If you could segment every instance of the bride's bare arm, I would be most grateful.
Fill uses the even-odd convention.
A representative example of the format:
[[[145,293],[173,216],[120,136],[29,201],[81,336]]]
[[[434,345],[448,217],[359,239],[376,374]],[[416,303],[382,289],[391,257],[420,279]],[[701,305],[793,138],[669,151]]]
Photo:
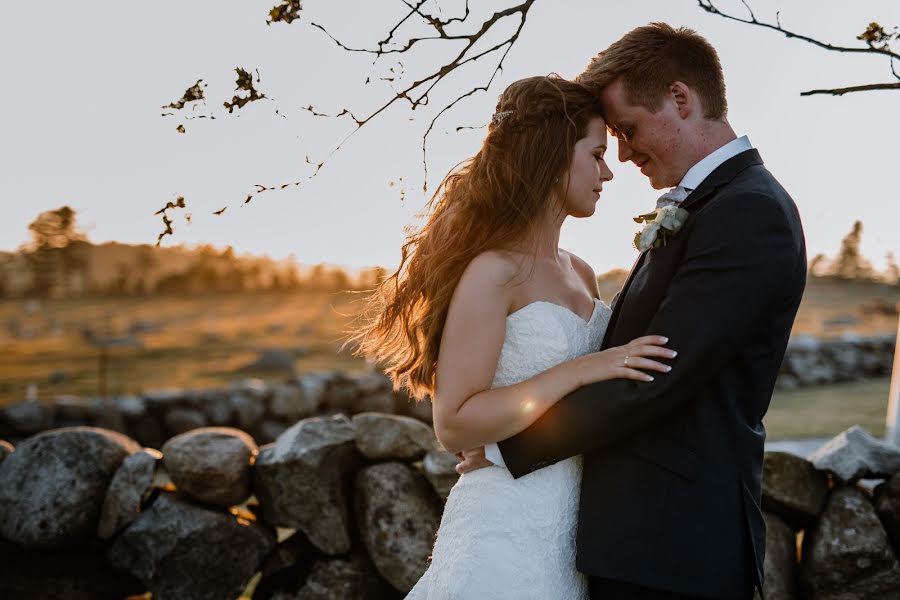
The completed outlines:
[[[646,336],[624,346],[586,355],[563,363],[515,385],[490,389],[505,335],[506,318],[512,304],[513,288],[508,283],[517,273],[515,264],[501,255],[489,252],[476,257],[465,271],[454,293],[443,332],[436,375],[436,387],[433,403],[435,433],[444,448],[453,453],[513,436],[526,428],[562,397],[584,385],[605,379],[620,378],[649,381],[651,376],[638,369],[666,372],[670,367],[646,357],[673,357],[673,352],[662,346],[667,340],[658,336]],[[623,364],[628,355],[628,368]]]

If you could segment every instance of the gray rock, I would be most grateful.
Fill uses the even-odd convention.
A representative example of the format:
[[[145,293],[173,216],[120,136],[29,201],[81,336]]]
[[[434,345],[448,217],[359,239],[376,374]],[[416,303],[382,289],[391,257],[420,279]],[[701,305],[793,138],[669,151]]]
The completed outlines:
[[[276,536],[272,529],[212,508],[198,506],[165,491],[117,537],[107,554],[113,564],[129,572],[142,581],[153,595],[154,600],[217,600],[237,598],[246,586],[267,553],[275,546]]]
[[[402,463],[389,462],[365,467],[357,474],[355,488],[355,504],[357,519],[365,546],[377,569],[392,586],[403,593],[407,593],[426,570],[440,520],[440,513],[426,481]]]
[[[213,426],[228,426],[232,424],[234,416],[232,407],[227,394],[214,394],[207,398],[204,407],[204,411],[208,423]]]
[[[900,554],[900,473],[897,473],[875,489],[874,498],[874,504],[878,515],[896,551]]]
[[[231,409],[237,418],[237,424],[240,429],[249,430],[259,423],[265,413],[265,400],[253,394],[248,394],[246,391],[236,390],[229,395],[229,402]]]
[[[53,407],[36,401],[27,401],[9,405],[2,409],[3,416],[10,427],[17,433],[24,435],[31,435],[44,431],[53,427],[54,412]]]
[[[796,534],[792,528],[776,515],[765,511],[763,513],[767,525],[766,546],[763,589],[766,600],[794,600],[799,599],[799,594],[797,582],[799,567],[797,560]]]
[[[307,396],[302,386],[283,383],[279,383],[272,386],[272,394],[269,400],[269,414],[292,424],[301,419],[314,416],[319,407],[319,398],[314,396]]]
[[[396,403],[392,392],[375,392],[377,393],[360,396],[351,405],[348,414],[371,413],[377,413],[390,414],[396,412]]]
[[[454,454],[441,450],[435,450],[428,453],[423,461],[423,469],[428,480],[438,495],[442,500],[446,501],[451,489],[459,479],[459,475],[455,469],[460,460]]]
[[[338,377],[329,381],[327,391],[322,400],[321,408],[326,411],[334,411],[349,415],[359,412],[364,412],[357,408],[357,400],[360,396],[360,392],[354,382],[344,377]]]
[[[251,432],[258,445],[262,445],[274,442],[278,437],[288,429],[288,426],[281,422],[273,419],[265,418],[256,425]]]
[[[776,390],[787,391],[794,390],[800,387],[800,383],[796,377],[787,373],[780,373],[776,381]]]
[[[128,426],[124,415],[117,400],[112,398],[103,399],[99,398],[95,398],[91,403],[91,411],[93,415],[92,425],[96,427],[111,430],[128,435]]]
[[[232,382],[229,389],[233,392],[239,392],[249,397],[262,401],[266,400],[270,393],[269,387],[264,380],[256,378],[248,377]]]
[[[762,508],[778,515],[796,529],[802,529],[818,516],[824,507],[828,492],[828,483],[826,474],[816,470],[812,463],[795,455],[784,452],[766,452],[764,458],[762,484]]]
[[[131,576],[112,567],[101,552],[92,547],[80,547],[71,550],[59,551],[33,550],[29,551],[0,540],[0,555],[2,559],[0,566],[0,598],[12,600],[78,600],[121,599],[140,595],[147,589]]]
[[[164,426],[158,418],[151,414],[147,414],[146,416],[134,422],[131,428],[131,432],[135,439],[145,447],[160,448],[167,438]]]
[[[304,585],[296,595],[285,597],[295,600],[386,600],[395,596],[369,563],[360,557],[353,557],[349,559],[324,560],[316,562]]]
[[[238,429],[221,427],[195,429],[172,438],[163,445],[163,465],[179,491],[199,501],[226,507],[237,505],[250,496],[250,468],[258,452],[258,447],[249,434]]]
[[[840,381],[845,381],[856,379],[862,366],[862,353],[855,343],[847,340],[835,339],[824,342],[822,348],[824,357],[829,363],[833,365],[835,372],[835,380]]]
[[[292,379],[293,383],[302,389],[303,394],[311,404],[314,404],[317,408],[321,407],[322,402],[325,396],[328,385],[331,378],[330,374],[316,373],[309,373]]]
[[[165,411],[164,418],[164,423],[167,429],[172,435],[176,435],[207,426],[206,419],[204,413],[195,409],[176,407],[171,407]]]
[[[134,420],[142,418],[147,414],[147,406],[145,400],[139,396],[128,395],[119,397],[117,400],[118,407],[122,415],[129,420]]]
[[[792,336],[787,347],[786,354],[802,353],[811,354],[816,354],[820,351],[821,343],[818,339],[813,336],[807,335],[799,335],[795,336]]]
[[[258,353],[257,358],[251,362],[239,368],[237,372],[252,372],[256,371],[281,372],[291,374],[294,372],[294,364],[295,358],[291,352],[281,349],[264,349]]]
[[[277,545],[265,558],[259,569],[261,575],[261,579],[253,594],[263,598],[269,597],[274,591],[288,587],[296,590],[296,585],[284,585],[289,582],[301,582],[310,571],[314,562],[321,556],[305,535],[301,532],[295,530],[290,535],[281,541]]]
[[[823,513],[815,524],[805,531],[801,576],[808,595],[819,600],[849,600],[853,599],[880,600],[896,599],[900,584],[900,566],[890,547],[887,536],[865,492],[855,487],[843,487],[832,490]]]
[[[429,424],[433,424],[433,417],[432,404],[429,398],[418,401],[410,397],[402,391],[399,391],[394,393],[396,413],[415,418]]]
[[[97,531],[97,536],[102,539],[109,539],[138,517],[143,501],[151,490],[158,462],[163,456],[157,449],[145,448],[125,458],[113,477],[104,499]]]
[[[152,411],[162,411],[170,407],[181,405],[185,400],[188,392],[180,389],[160,389],[142,393],[142,396],[148,409]]]
[[[391,390],[393,385],[389,377],[381,372],[368,372],[355,375],[352,379],[361,395],[368,395],[380,392],[386,392]]]
[[[299,529],[305,533],[316,547],[328,554],[340,554],[350,550],[350,525],[349,502],[346,496],[345,483],[358,462],[352,423],[346,417],[336,416],[329,418],[311,418],[300,421],[284,432],[274,443],[262,447],[253,470],[253,490],[260,503],[259,510],[265,522],[278,526]]]
[[[135,441],[115,432],[90,427],[75,427],[49,431],[27,439],[0,465],[0,535],[24,547],[44,548],[59,547],[84,541],[96,534],[103,498],[115,472],[126,457],[141,448]]]
[[[889,477],[900,470],[900,449],[875,438],[857,425],[843,432],[825,444],[808,458],[817,469],[832,472],[845,483],[862,478],[882,478]]]
[[[375,460],[405,460],[412,461],[420,459],[428,452],[438,448],[437,441],[431,427],[410,417],[368,412],[355,415],[352,420],[356,433],[356,445],[361,454],[367,458]]]
[[[53,401],[54,411],[58,420],[62,422],[66,422],[77,423],[83,425],[87,425],[93,422],[94,413],[89,402],[75,396],[63,395],[55,397]]]

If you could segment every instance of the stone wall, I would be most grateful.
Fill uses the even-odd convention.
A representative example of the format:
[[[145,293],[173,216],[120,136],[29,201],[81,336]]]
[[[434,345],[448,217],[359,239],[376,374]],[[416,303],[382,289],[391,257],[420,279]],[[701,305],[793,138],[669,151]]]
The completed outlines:
[[[84,425],[110,429],[132,437],[143,446],[157,448],[169,437],[203,426],[224,426],[237,428],[250,433],[258,444],[269,443],[299,419],[317,416],[379,412],[416,417],[426,423],[431,423],[430,403],[413,403],[405,394],[392,392],[390,381],[382,373],[345,374],[338,371],[302,374],[276,383],[250,378],[238,381],[226,389],[188,390],[166,390],[102,399],[84,399],[62,395],[48,402],[21,402],[0,408],[0,439],[16,441],[48,429]],[[777,389],[790,389],[891,375],[896,334],[866,337],[852,336],[826,340],[800,336],[791,339],[777,382]]]
[[[120,433],[101,428],[75,427],[47,431],[24,439],[17,445],[0,443],[0,598],[120,598],[152,591],[154,600],[231,599],[248,590],[254,599],[400,599],[425,570],[445,499],[456,478],[455,457],[439,449],[430,426],[411,417],[370,412],[301,419],[261,448],[246,432],[226,427],[202,427],[170,438],[156,451]],[[762,507],[768,524],[765,591],[767,600],[897,599],[900,595],[900,450],[872,438],[856,427],[835,438],[807,460],[775,451],[765,455]]]
[[[790,340],[777,382],[778,389],[793,389],[798,387],[829,384],[891,375],[896,342],[896,334],[886,334],[871,336],[860,336],[853,334],[848,334],[841,337],[821,340],[810,336],[795,336]]]
[[[436,532],[444,499],[456,479],[456,457],[440,450],[429,425],[409,417],[370,412],[303,419],[281,433],[273,443],[259,447],[247,433],[228,427],[198,428],[167,440],[158,451],[119,433],[100,428],[74,427],[45,431],[15,445],[3,441],[0,448],[0,598],[122,598],[151,591],[155,600],[234,599],[251,585],[254,598],[355,598],[394,599],[408,591],[424,570]]]
[[[430,402],[412,402],[406,394],[393,392],[390,380],[381,373],[344,374],[339,371],[303,374],[277,383],[255,379],[241,379],[224,389],[188,390],[163,390],[136,395],[89,399],[61,395],[48,402],[26,401],[0,408],[0,437],[14,442],[45,430],[74,426],[94,426],[123,433],[147,447],[158,448],[170,437],[201,427],[214,426],[234,427],[250,434],[259,445],[269,443],[297,421],[312,416],[351,415],[363,412],[377,412],[410,416],[431,424]]]
[[[87,400],[61,396],[50,402],[24,402],[0,408],[0,478],[0,597],[119,598],[151,590],[155,599],[235,598],[246,588],[256,589],[253,598],[400,598],[424,570],[447,492],[456,480],[455,458],[438,447],[432,431],[430,404],[412,402],[379,373],[349,374],[312,373],[273,383],[247,378],[224,389],[159,391],[133,396]],[[900,598],[900,453],[854,428],[839,436],[809,461],[780,453],[766,453],[763,508],[769,526],[766,587],[768,599]],[[793,338],[777,384],[783,389],[890,374],[896,336],[827,340]]]

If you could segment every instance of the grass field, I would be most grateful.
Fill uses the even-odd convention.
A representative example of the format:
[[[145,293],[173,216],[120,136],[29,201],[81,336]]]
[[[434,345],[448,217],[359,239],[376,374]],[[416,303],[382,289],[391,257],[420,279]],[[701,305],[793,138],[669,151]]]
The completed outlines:
[[[24,398],[28,384],[37,384],[40,398],[64,393],[85,397],[98,394],[100,350],[89,343],[81,331],[88,327],[102,337],[126,336],[134,328],[144,331],[133,335],[143,346],[114,348],[108,351],[108,392],[114,395],[163,388],[223,386],[240,376],[236,370],[254,360],[260,350],[274,347],[293,353],[297,372],[331,369],[353,370],[365,367],[364,361],[338,351],[358,311],[360,295],[348,293],[330,294],[318,293],[282,292],[261,294],[254,293],[184,297],[167,297],[49,301],[30,315],[25,313],[23,300],[0,302],[0,324],[16,321],[18,330],[26,332],[15,340],[7,328],[0,333],[0,405]],[[266,373],[250,373],[266,377]]]
[[[338,351],[361,305],[361,295],[352,293],[333,294],[290,291],[280,292],[95,299],[54,300],[37,303],[20,300],[0,300],[0,405],[22,400],[30,383],[35,385],[42,400],[64,393],[88,398],[99,393],[99,349],[90,344],[82,331],[90,328],[98,338],[132,335],[142,346],[110,349],[107,368],[107,389],[110,394],[136,393],[160,388],[195,388],[224,386],[242,375],[237,369],[253,361],[261,349],[276,348],[292,353],[297,373],[327,369],[356,370],[366,367],[363,360]],[[772,438],[831,435],[854,423],[863,423],[874,433],[883,423],[888,381],[875,381],[779,394],[773,402],[767,422]],[[827,337],[849,332],[864,334],[897,331],[897,317],[865,308],[874,301],[889,305],[900,301],[900,288],[868,283],[840,283],[816,280],[809,283],[793,332]],[[606,281],[602,292],[608,302],[617,287],[616,281]],[[284,376],[277,373],[247,373],[265,378]]]
[[[854,425],[861,425],[874,436],[883,436],[885,431],[885,421],[890,383],[890,377],[871,380],[844,383],[821,387],[796,390],[788,392],[776,392],[772,399],[769,410],[764,420],[770,441],[804,438],[829,438]]]

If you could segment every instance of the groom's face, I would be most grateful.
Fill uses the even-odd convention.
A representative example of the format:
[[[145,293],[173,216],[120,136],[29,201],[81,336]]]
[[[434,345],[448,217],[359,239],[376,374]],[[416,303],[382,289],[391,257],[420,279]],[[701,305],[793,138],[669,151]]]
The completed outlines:
[[[683,150],[683,140],[690,127],[679,114],[677,105],[673,99],[666,97],[660,110],[653,112],[642,106],[631,104],[628,100],[621,78],[616,80],[603,90],[601,97],[608,121],[609,130],[618,140],[618,157],[621,162],[633,162],[650,181],[653,188],[660,189],[677,185],[691,165],[685,163],[686,154]]]

